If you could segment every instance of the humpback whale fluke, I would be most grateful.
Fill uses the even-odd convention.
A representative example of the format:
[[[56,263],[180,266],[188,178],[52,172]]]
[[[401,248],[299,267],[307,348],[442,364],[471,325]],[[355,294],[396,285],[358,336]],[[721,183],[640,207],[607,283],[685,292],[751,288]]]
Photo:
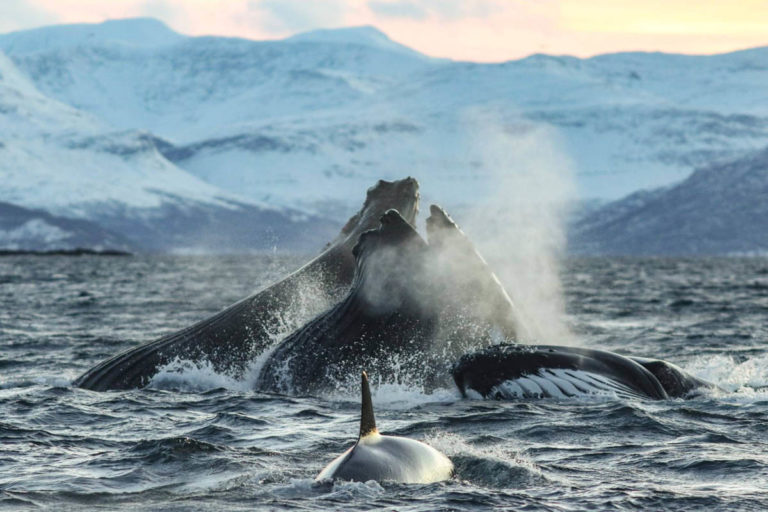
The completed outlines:
[[[334,479],[360,481],[389,481],[412,484],[437,482],[450,478],[453,472],[453,464],[447,457],[435,449],[418,441],[402,437],[381,435],[376,427],[369,384],[366,373],[362,371],[362,397],[360,435],[355,445],[330,463],[321,471],[316,480],[325,480]]]
[[[320,288],[322,293],[328,296],[338,296],[350,285],[355,271],[355,259],[351,251],[361,234],[375,227],[383,213],[395,207],[407,221],[412,222],[418,210],[418,182],[411,177],[391,182],[381,180],[367,191],[366,199],[360,211],[347,222],[336,239],[327,246],[322,253],[298,270],[280,281],[232,305],[215,315],[192,326],[122,353],[97,365],[74,381],[76,386],[93,390],[127,389],[145,386],[161,367],[177,358],[195,361],[209,361],[216,371],[227,372],[236,375],[243,372],[250,361],[272,343],[272,334],[279,329],[281,313],[297,302],[308,283]]]
[[[611,394],[619,396],[660,399],[684,397],[697,388],[714,387],[708,383],[686,373],[681,369],[665,361],[629,358],[612,352],[575,347],[555,346],[497,345],[464,356],[455,364],[452,371],[456,385],[464,396],[471,390],[487,398],[506,399],[552,397],[559,398],[591,394]]]

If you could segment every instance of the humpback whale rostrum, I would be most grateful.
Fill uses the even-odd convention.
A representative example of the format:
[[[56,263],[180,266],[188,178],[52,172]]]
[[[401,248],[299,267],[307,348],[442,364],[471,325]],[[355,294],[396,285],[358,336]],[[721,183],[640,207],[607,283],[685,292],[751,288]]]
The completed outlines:
[[[367,374],[362,372],[362,405],[359,437],[355,445],[327,465],[315,479],[319,481],[333,479],[359,481],[390,481],[402,483],[430,483],[449,479],[453,472],[453,464],[444,454],[421,442],[403,437],[380,435],[376,426]]]
[[[195,361],[209,361],[216,371],[239,375],[253,359],[273,342],[272,334],[279,329],[281,313],[299,299],[308,283],[330,296],[341,294],[352,281],[356,263],[351,251],[362,233],[377,226],[380,218],[385,211],[395,207],[408,221],[413,221],[418,210],[418,182],[411,177],[393,182],[381,181],[367,191],[366,199],[360,211],[349,220],[335,240],[329,244],[321,254],[284,279],[232,305],[215,315],[189,327],[114,356],[91,369],[74,381],[74,385],[97,391],[135,388],[147,385],[160,368],[177,358]]]

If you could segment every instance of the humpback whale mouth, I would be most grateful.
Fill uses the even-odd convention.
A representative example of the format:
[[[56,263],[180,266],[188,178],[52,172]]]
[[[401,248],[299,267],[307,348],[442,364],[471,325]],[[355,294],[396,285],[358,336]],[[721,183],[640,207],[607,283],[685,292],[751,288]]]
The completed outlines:
[[[381,206],[386,204],[386,208],[398,211],[403,218],[413,221],[418,213],[419,209],[419,188],[417,180],[411,177],[395,181],[380,180],[366,191],[366,198],[360,211],[351,217],[340,232],[339,238],[351,239],[354,244],[362,233],[359,229],[364,226],[365,230],[374,229],[383,211]]]
[[[427,283],[423,280],[425,263],[429,254],[428,245],[408,222],[396,210],[390,209],[381,216],[379,228],[362,233],[353,251],[356,261],[355,276],[348,294],[342,301],[290,335],[278,345],[265,362],[257,383],[257,389],[272,392],[305,394],[332,390],[345,383],[349,376],[356,374],[364,367],[372,368],[372,375],[390,377],[392,368],[398,366],[409,374],[418,373],[423,357],[419,355],[436,328],[436,317],[432,308],[422,295]]]
[[[398,210],[394,209],[389,209],[383,214],[379,220],[380,224],[378,228],[369,230],[361,234],[352,251],[358,263],[372,252],[386,245],[394,247],[409,243],[420,244],[426,248],[426,244],[413,226],[405,220]]]
[[[362,234],[353,250],[356,261],[355,275],[351,289],[344,300],[285,339],[265,363],[256,387],[266,391],[309,393],[334,389],[366,365],[377,378],[387,382],[408,382],[432,389],[450,383],[449,367],[463,352],[490,344],[494,336],[514,336],[513,304],[501,285],[466,237],[440,207],[432,206],[432,215],[427,222],[431,244],[427,243],[409,222],[395,210],[384,212],[378,228]]]
[[[404,219],[397,210],[390,209],[380,218],[380,227],[363,233],[353,250],[357,262],[356,273],[352,288],[352,292],[365,302],[365,309],[376,314],[390,313],[398,309],[405,311],[410,315],[428,316],[430,308],[429,283],[427,272],[428,245],[413,226]]]
[[[345,292],[352,283],[357,263],[351,251],[361,234],[377,226],[382,215],[391,208],[397,209],[407,221],[413,221],[418,210],[419,192],[418,182],[412,177],[390,182],[381,180],[368,190],[362,208],[349,220],[335,239],[329,243],[321,254],[287,277],[230,306],[218,313],[191,326],[148,343],[128,350],[102,362],[89,370],[75,380],[74,385],[97,391],[134,388],[146,386],[160,369],[177,358],[198,363],[210,363],[216,371],[237,377],[243,374],[253,359],[271,347],[278,332],[288,327],[298,326],[324,309],[328,303]],[[305,299],[309,294],[314,299],[308,307]]]
[[[431,215],[426,221],[428,241],[435,260],[432,266],[438,268],[446,289],[443,293],[454,298],[454,308],[461,310],[455,314],[469,315],[476,324],[492,325],[497,329],[496,338],[506,340],[516,340],[520,338],[519,315],[510,297],[497,277],[469,239],[448,214],[439,206],[434,204],[429,207]]]

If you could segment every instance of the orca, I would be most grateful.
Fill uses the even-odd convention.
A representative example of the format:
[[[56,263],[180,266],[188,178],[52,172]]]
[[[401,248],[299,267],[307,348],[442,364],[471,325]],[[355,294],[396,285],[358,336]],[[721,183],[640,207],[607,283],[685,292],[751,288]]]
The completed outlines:
[[[687,373],[678,367],[666,361],[626,357],[612,352],[576,347],[540,345],[499,344],[461,357],[452,368],[454,382],[464,397],[474,392],[485,398],[506,399],[551,397],[558,398],[598,394],[630,398],[647,398],[654,399],[683,398],[700,388],[710,388],[715,386]]]
[[[450,459],[434,448],[421,442],[407,438],[380,434],[376,425],[367,374],[362,371],[362,399],[360,428],[358,440],[353,446],[326,466],[316,477],[316,481],[331,480],[368,481],[373,480],[379,482],[386,481],[410,484],[426,484],[446,480],[453,475],[454,467]]]
[[[282,280],[245,298],[216,314],[189,327],[119,354],[93,367],[75,380],[74,385],[82,388],[99,391],[138,388],[146,386],[159,369],[177,358],[196,362],[207,361],[216,371],[237,377],[243,374],[249,363],[271,345],[282,324],[284,312],[300,301],[305,290],[310,287],[329,297],[341,297],[352,282],[355,270],[355,259],[351,251],[362,233],[376,227],[383,212],[395,207],[405,219],[413,221],[417,213],[419,200],[418,183],[414,178],[409,177],[401,180],[390,182],[382,180],[368,190],[364,205],[345,225],[336,239],[327,245],[321,254]]]

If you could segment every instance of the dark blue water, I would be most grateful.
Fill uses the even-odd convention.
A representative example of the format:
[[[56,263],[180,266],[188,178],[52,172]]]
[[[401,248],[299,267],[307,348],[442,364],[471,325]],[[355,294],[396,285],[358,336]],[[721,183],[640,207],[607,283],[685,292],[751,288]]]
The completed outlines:
[[[0,508],[221,510],[292,509],[482,510],[491,507],[524,510],[636,509],[647,510],[768,510],[768,349],[768,259],[670,260],[570,260],[563,270],[568,323],[581,344],[637,355],[667,358],[724,389],[691,400],[639,401],[603,397],[502,402],[463,400],[450,388],[428,395],[407,386],[379,386],[373,391],[380,430],[423,440],[445,452],[456,463],[456,478],[439,484],[405,485],[366,483],[313,484],[313,479],[323,466],[353,442],[358,426],[359,402],[355,393],[321,397],[284,398],[253,393],[247,381],[236,381],[203,368],[162,374],[147,390],[100,393],[71,388],[70,380],[105,357],[201,319],[297,266],[301,258],[253,257],[182,257],[0,257]]]

